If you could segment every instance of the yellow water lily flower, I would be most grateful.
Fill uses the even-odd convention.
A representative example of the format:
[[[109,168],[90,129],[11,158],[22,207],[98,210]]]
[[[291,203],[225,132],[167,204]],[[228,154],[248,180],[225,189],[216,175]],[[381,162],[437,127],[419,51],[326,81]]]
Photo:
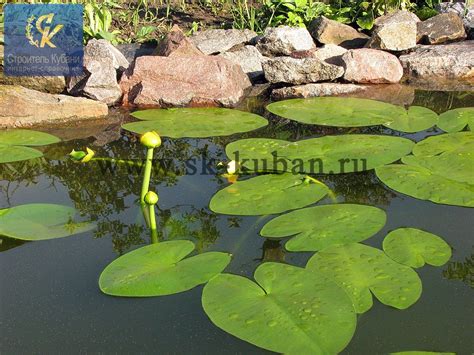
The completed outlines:
[[[87,147],[86,146],[86,150],[87,154],[83,157],[81,161],[82,163],[86,163],[88,162],[94,157],[95,153],[94,151]]]
[[[144,201],[149,205],[154,205],[158,202],[159,198],[157,194],[156,193],[152,191],[148,191],[145,196]]]
[[[140,140],[141,144],[148,148],[156,148],[160,146],[161,144],[161,138],[157,132],[153,131],[149,131],[151,132],[147,132],[140,137]]]

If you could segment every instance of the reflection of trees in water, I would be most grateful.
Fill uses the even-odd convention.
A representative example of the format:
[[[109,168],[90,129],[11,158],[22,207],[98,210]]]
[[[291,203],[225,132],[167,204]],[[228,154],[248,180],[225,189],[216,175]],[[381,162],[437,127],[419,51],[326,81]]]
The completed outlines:
[[[427,91],[417,90],[415,98],[413,105],[427,107],[434,111],[438,113],[442,113],[449,110],[461,107],[467,107],[472,106],[472,102],[474,101],[474,93],[470,92],[444,91]]]
[[[474,288],[474,254],[471,254],[470,257],[465,258],[465,260],[461,262],[455,261],[449,262],[446,267],[443,271],[443,276],[448,279],[453,280],[457,280],[461,281]]]

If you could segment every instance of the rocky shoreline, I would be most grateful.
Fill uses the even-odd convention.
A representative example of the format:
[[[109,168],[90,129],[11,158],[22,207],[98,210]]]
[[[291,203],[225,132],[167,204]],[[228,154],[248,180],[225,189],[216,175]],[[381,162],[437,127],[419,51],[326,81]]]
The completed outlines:
[[[260,36],[249,30],[233,30],[213,29],[199,32],[188,38],[176,25],[156,48],[137,45],[114,46],[105,40],[92,40],[85,46],[84,73],[81,77],[6,77],[0,72],[0,127],[19,127],[107,116],[107,107],[127,106],[132,107],[162,107],[207,106],[236,107],[257,85],[268,85],[273,100],[320,96],[357,94],[377,97],[376,92],[390,84],[396,86],[406,82],[414,87],[438,90],[455,90],[470,91],[474,89],[474,8],[458,13],[447,5],[445,12],[421,22],[412,12],[400,11],[378,18],[370,37],[351,27],[323,17],[315,19],[307,29],[288,27],[269,28]],[[4,49],[0,46],[0,57]]]

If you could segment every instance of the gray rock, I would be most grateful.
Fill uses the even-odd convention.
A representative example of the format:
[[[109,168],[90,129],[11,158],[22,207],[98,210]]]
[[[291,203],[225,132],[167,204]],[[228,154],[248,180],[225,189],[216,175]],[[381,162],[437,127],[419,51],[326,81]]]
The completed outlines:
[[[469,6],[462,2],[444,2],[437,5],[436,8],[440,13],[453,13],[457,15],[463,19],[464,26],[468,37],[468,39],[474,39],[474,4]]]
[[[377,19],[375,25],[375,29],[370,40],[369,41],[366,46],[370,48],[392,51],[401,51],[413,48],[416,46],[417,40],[417,23],[420,21],[417,16],[410,12],[406,11],[397,11],[389,15],[383,16]]]
[[[112,105],[118,102],[122,95],[122,93],[116,77],[130,65],[121,52],[105,40],[98,40],[92,39],[86,46],[84,50],[84,68],[85,74],[80,77],[76,77],[68,78],[68,92],[73,95],[82,95],[107,104]]]
[[[273,90],[271,96],[273,100],[279,100],[295,98],[305,98],[325,96],[335,96],[353,93],[359,91],[366,90],[368,87],[361,85],[335,83],[313,83],[309,84],[281,88]]]
[[[280,57],[278,58],[271,59],[263,63],[263,68],[266,80],[273,83],[301,84],[332,80],[340,77],[345,73],[342,67],[330,64],[315,58],[309,58],[297,59],[289,57]]]
[[[416,50],[406,55],[400,56],[400,60],[404,69],[405,74],[408,78],[429,81],[435,79],[449,79],[474,80],[474,41],[467,41],[463,42],[444,45],[429,45],[416,47]]]
[[[264,76],[263,72],[262,63],[263,62],[268,59],[261,54],[254,46],[247,45],[239,49],[225,52],[219,55],[228,60],[241,66],[243,71],[248,75],[251,81],[255,81],[262,78]]]
[[[0,128],[17,127],[25,127],[49,123],[54,123],[93,118],[104,117],[108,112],[107,106],[103,103],[83,98],[77,98],[64,95],[47,94],[19,86],[7,85],[0,85],[0,101],[3,103],[0,106]]]
[[[48,76],[5,76],[2,70],[0,70],[0,85],[19,85],[30,89],[48,93],[57,94],[61,93],[65,90],[66,86],[65,78],[61,76],[52,77]]]
[[[327,62],[328,63],[336,65],[343,66],[342,55],[346,53],[347,49],[343,48],[343,47],[332,44],[327,44],[322,47],[314,51],[313,56],[314,57]]]
[[[399,82],[403,75],[403,69],[397,57],[390,53],[379,50],[364,48],[362,49],[358,49],[350,50],[342,56],[345,68],[344,79],[351,82],[362,83],[382,84],[385,83],[395,83]]]
[[[273,56],[288,56],[295,52],[309,51],[314,49],[316,47],[310,33],[305,28],[282,26],[283,27],[271,28],[267,28],[262,38],[257,42],[257,48],[263,55],[272,57]]]
[[[347,48],[360,48],[365,45],[369,38],[368,36],[349,26],[327,18],[322,15],[311,22],[309,26],[309,31],[313,38],[320,43],[325,44],[335,44]]]
[[[231,29],[227,30],[221,29],[209,29],[211,30],[199,31],[189,38],[199,50],[205,54],[209,55],[212,54],[216,54],[225,52],[237,45],[250,42],[257,34],[250,30],[244,29],[246,30]]]
[[[443,13],[417,24],[417,42],[428,44],[441,44],[446,42],[464,40],[467,36],[462,19],[454,13]]]

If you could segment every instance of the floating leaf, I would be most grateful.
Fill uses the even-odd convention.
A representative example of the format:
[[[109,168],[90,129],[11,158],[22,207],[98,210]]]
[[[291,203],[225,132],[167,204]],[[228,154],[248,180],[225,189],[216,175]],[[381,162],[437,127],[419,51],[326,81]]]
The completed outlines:
[[[325,173],[330,174],[347,173],[368,170],[391,163],[410,153],[414,145],[412,141],[404,138],[378,135],[355,135],[327,136],[293,142],[275,139],[258,138],[244,139],[233,142],[226,146],[226,153],[229,159],[238,161],[243,166],[254,171],[290,171],[295,174],[305,172],[311,174]]]
[[[192,137],[200,137],[223,136],[255,130],[267,125],[268,121],[261,116],[251,113],[237,110],[220,108],[174,108],[170,109],[151,109],[132,113],[132,116],[144,121],[139,122],[127,123],[121,127],[134,133],[143,134],[149,131],[156,131],[161,135],[173,138]]]
[[[419,157],[441,155],[439,154],[449,153],[474,152],[474,133],[470,132],[460,132],[458,133],[443,134],[429,137],[417,143],[413,149],[413,154]]]
[[[177,240],[148,245],[128,253],[115,260],[106,267],[100,276],[99,283],[100,289],[108,295],[128,297],[146,297],[168,295],[186,291],[206,282],[213,277],[223,271],[230,261],[230,254],[219,252],[208,252],[184,259],[196,248],[191,241]]]
[[[356,317],[350,300],[343,290],[333,283],[323,279],[316,274],[297,267],[275,263],[264,263],[257,268],[254,275],[256,283],[244,277],[228,274],[221,274],[213,279],[204,287],[202,301],[204,310],[214,324],[228,333],[255,345],[278,353],[301,354],[311,353],[316,354],[337,354],[346,347],[354,333],[356,325]]]
[[[210,209],[217,213],[235,215],[263,215],[280,213],[286,211],[303,207],[319,201],[327,194],[329,190],[325,185],[321,184],[307,183],[302,175],[285,174],[278,175],[274,173],[269,175],[264,175],[245,180],[241,180],[217,192],[212,198],[210,202]]]
[[[448,262],[451,257],[451,248],[443,239],[435,235],[418,229],[410,228],[399,228],[389,233],[385,238],[383,242],[383,248],[385,252],[390,258],[399,263],[415,268],[423,267],[425,263],[435,266],[440,266]]]
[[[422,351],[401,351],[403,352],[399,352],[389,353],[392,355],[456,355],[456,353],[450,352],[440,352]]]
[[[415,271],[409,267],[398,263],[389,258],[386,254],[375,248],[356,243],[332,246],[317,253],[308,261],[307,269],[325,276],[345,288],[352,300],[357,313],[364,313],[372,307],[373,302],[371,292],[381,303],[400,309],[406,309],[417,301],[421,294],[422,288],[421,281]]]
[[[20,161],[32,159],[43,156],[42,152],[32,148],[24,147],[27,146],[41,146],[55,143],[61,140],[56,137],[47,133],[30,130],[18,129],[12,130],[0,130],[0,163],[4,163]]]
[[[34,241],[61,238],[91,230],[95,224],[88,222],[74,222],[73,218],[76,213],[75,209],[71,207],[54,204],[26,204],[4,209],[0,209],[0,235],[16,239]]]
[[[42,146],[51,144],[56,143],[60,141],[60,139],[50,134],[42,132],[30,130],[20,129],[14,129],[12,130],[0,130],[0,144],[20,146]]]
[[[288,251],[318,251],[334,244],[341,244],[362,241],[377,233],[384,226],[386,219],[386,215],[384,211],[376,207],[353,204],[333,204],[313,207],[297,210],[275,218],[267,223],[260,232],[263,237],[280,238],[296,235],[287,242],[285,246]]]
[[[406,110],[402,107],[374,100],[355,98],[325,97],[318,97],[309,99],[294,99],[281,101],[269,104],[267,110],[282,117],[308,124],[314,124],[327,126],[346,127],[360,127],[382,125],[392,129],[404,132],[418,132],[429,128],[435,125],[438,120],[438,115],[430,109],[422,107],[414,106]]]
[[[395,164],[382,167],[376,169],[376,174],[381,181],[389,187],[397,191],[416,198],[442,204],[470,207],[474,207],[474,186],[439,175],[435,175],[429,170],[425,168],[416,166]]]
[[[42,152],[32,148],[20,146],[13,146],[0,144],[0,164],[3,163],[15,162],[37,158],[43,156]]]
[[[453,132],[457,132],[463,130],[467,125],[472,132],[474,129],[474,107],[467,107],[465,108],[459,108],[455,109],[442,113],[439,117],[438,127],[444,131],[449,133]]]

